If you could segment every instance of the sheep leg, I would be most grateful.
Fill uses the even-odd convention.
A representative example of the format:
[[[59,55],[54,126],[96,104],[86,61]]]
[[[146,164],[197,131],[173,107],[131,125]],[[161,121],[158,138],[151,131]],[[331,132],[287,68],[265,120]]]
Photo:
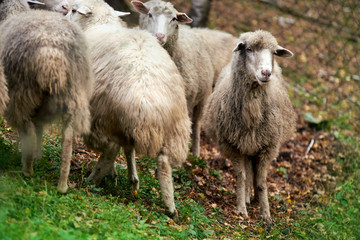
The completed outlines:
[[[117,174],[116,172],[114,163],[117,155],[120,149],[120,146],[114,143],[110,143],[107,148],[105,148],[98,161],[92,172],[88,178],[88,181],[92,181],[93,182],[97,185],[99,185],[104,177],[109,176],[110,176],[114,179],[116,179]]]
[[[60,177],[57,188],[58,192],[62,193],[66,193],[68,189],[68,183],[67,185],[71,162],[72,154],[73,131],[73,130],[72,126],[67,125],[69,126],[64,127],[63,133],[62,152],[62,161],[60,171]]]
[[[162,194],[162,198],[164,202],[167,209],[166,210],[166,214],[170,217],[174,219],[177,219],[177,212],[175,208],[174,199],[174,192],[172,176],[172,169],[167,156],[162,153],[158,155],[157,159],[158,175],[160,186],[160,187]]]
[[[135,150],[133,146],[126,146],[128,147],[124,147],[124,149],[127,161],[128,173],[128,180],[130,184],[132,189],[132,193],[135,195],[139,188],[139,179],[137,173],[135,157]]]
[[[203,110],[203,103],[199,103],[198,105],[194,107],[193,111],[192,122],[192,136],[191,136],[193,141],[192,144],[192,150],[193,156],[199,157],[200,155],[200,143],[201,123],[201,118]]]
[[[260,204],[260,213],[263,219],[269,224],[272,222],[270,212],[270,210],[268,198],[268,190],[266,182],[268,167],[272,159],[277,155],[273,153],[274,151],[269,150],[271,151],[267,151],[264,153],[260,154],[260,156],[255,166],[255,171],[256,187]]]
[[[29,177],[33,175],[33,169],[34,151],[36,147],[36,138],[35,127],[33,123],[29,122],[24,129],[19,130],[19,133],[21,145],[22,155],[22,172],[24,176]]]
[[[40,124],[35,124],[36,132],[36,146],[35,159],[41,159],[42,157],[42,142],[43,126]]]
[[[246,204],[250,204],[251,194],[252,194],[253,178],[253,174],[252,161],[249,159],[248,158],[245,162],[246,180]]]
[[[252,167],[253,173],[252,177],[253,181],[254,195],[253,202],[255,203],[259,202],[259,194],[257,186],[256,173],[255,173],[257,161],[258,160],[254,159],[252,161]]]
[[[245,161],[247,161],[248,160],[244,157],[240,157],[238,158],[233,160],[233,164],[236,178],[236,194],[237,198],[236,202],[237,206],[237,213],[247,218],[248,216],[247,210],[246,207],[246,182]]]

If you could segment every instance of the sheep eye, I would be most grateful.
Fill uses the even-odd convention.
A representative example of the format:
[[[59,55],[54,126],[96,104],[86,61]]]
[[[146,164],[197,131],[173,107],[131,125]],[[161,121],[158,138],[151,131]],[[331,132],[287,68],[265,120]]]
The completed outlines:
[[[72,9],[72,13],[76,14],[75,13],[78,11],[76,9]]]
[[[152,18],[152,14],[150,13],[148,13],[149,18]]]
[[[171,20],[172,22],[177,21],[177,18],[175,17]]]
[[[251,53],[252,52],[254,51],[249,47],[245,49],[247,50],[246,51]]]

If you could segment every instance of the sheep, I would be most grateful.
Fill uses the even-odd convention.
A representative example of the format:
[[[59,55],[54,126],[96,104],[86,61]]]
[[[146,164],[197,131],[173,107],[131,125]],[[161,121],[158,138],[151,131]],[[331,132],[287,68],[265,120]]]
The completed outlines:
[[[193,142],[192,149],[193,156],[200,156],[200,143],[201,119],[203,114],[204,106],[216,83],[216,80],[223,67],[231,60],[232,52],[226,47],[230,44],[236,44],[237,39],[230,34],[216,30],[202,29],[192,29],[187,26],[180,25],[177,23],[189,23],[192,21],[185,13],[181,13],[176,10],[171,3],[157,0],[152,0],[145,3],[138,1],[131,2],[134,7],[140,14],[139,25],[141,29],[145,29],[154,35],[162,46],[168,51],[179,70],[184,80],[185,84],[188,110],[193,113],[192,118],[192,138]]]
[[[38,9],[42,9],[46,10],[55,11],[61,13],[65,15],[67,14],[70,8],[70,5],[68,0],[38,0],[40,1],[34,0],[28,0],[28,2],[31,7],[31,8]]]
[[[98,184],[107,175],[114,177],[116,173],[113,162],[122,146],[126,156],[128,168],[128,179],[134,194],[139,188],[139,179],[136,171],[135,152],[157,158],[158,176],[163,200],[165,204],[167,214],[176,219],[177,215],[174,202],[174,192],[172,178],[172,167],[179,166],[186,160],[190,135],[191,123],[187,112],[184,85],[181,77],[175,65],[167,53],[147,31],[126,28],[123,21],[118,18],[122,13],[115,11],[102,0],[74,0],[74,9],[66,15],[82,26],[90,47],[95,77],[95,88],[90,102],[92,119],[91,132],[85,139],[87,146],[102,153],[97,164],[88,179]]]
[[[217,142],[222,155],[232,160],[236,177],[237,212],[248,218],[246,203],[250,198],[249,185],[252,179],[245,179],[254,174],[254,188],[255,196],[260,202],[260,210],[262,217],[271,224],[271,218],[269,209],[268,194],[266,183],[267,169],[271,161],[278,156],[280,145],[291,136],[294,130],[295,122],[295,114],[285,86],[280,67],[274,59],[274,55],[281,57],[290,57],[294,54],[289,50],[279,46],[276,40],[271,33],[261,30],[241,34],[235,49],[233,59],[224,69],[220,76],[214,91],[210,97],[205,111],[204,122],[206,133]]]
[[[8,93],[6,80],[4,75],[4,71],[0,58],[0,114],[2,114],[5,108],[8,101]]]
[[[22,0],[18,1],[0,0],[1,7],[0,10],[0,22],[2,22],[7,17],[13,15],[15,15],[24,11],[30,10],[29,9],[27,2]]]
[[[33,160],[41,157],[41,140],[43,129],[43,125],[57,118],[62,118],[62,133],[63,137],[62,152],[62,161],[57,189],[60,193],[65,193],[68,188],[67,180],[69,176],[72,147],[72,139],[74,134],[88,133],[90,126],[90,118],[89,103],[93,80],[90,65],[86,41],[79,27],[58,13],[39,10],[30,10],[25,0],[5,0],[0,5],[0,9],[8,9],[8,12],[1,12],[0,19],[6,19],[0,23],[0,58],[3,63],[4,71],[8,84],[9,102],[4,115],[10,126],[18,130],[20,138],[22,153],[22,171],[26,178],[33,175]],[[23,6],[24,11],[15,11],[10,6]]]

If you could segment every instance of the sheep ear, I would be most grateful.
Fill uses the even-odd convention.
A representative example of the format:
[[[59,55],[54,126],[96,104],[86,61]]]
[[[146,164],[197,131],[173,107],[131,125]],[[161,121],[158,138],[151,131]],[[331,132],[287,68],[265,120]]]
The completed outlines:
[[[180,13],[182,12],[178,13],[177,12],[176,17],[178,22],[183,23],[190,23],[194,21],[189,17],[188,17],[186,13]]]
[[[116,11],[115,12],[118,17],[121,17],[126,16],[132,14],[130,12],[126,12]]]
[[[147,14],[149,13],[149,9],[144,5],[145,4],[139,1],[131,1],[131,3],[137,12],[138,10],[138,12],[143,14]]]
[[[26,1],[30,4],[45,5],[45,3],[35,0],[28,0]]]
[[[233,52],[235,52],[239,51],[245,47],[245,42],[243,41],[239,41],[236,46],[233,50]]]
[[[92,12],[89,8],[85,6],[82,6],[78,8],[77,11],[78,13],[85,16],[90,16],[88,15],[92,14]]]
[[[294,54],[289,50],[280,46],[278,46],[278,47],[274,54],[280,57],[292,57]]]

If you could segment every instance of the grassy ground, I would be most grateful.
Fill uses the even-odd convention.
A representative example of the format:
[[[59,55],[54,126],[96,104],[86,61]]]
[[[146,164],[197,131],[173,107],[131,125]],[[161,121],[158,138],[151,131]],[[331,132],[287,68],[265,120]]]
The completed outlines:
[[[316,194],[289,218],[275,218],[274,227],[268,231],[260,220],[248,222],[237,219],[232,223],[222,209],[217,207],[208,208],[202,201],[206,198],[193,178],[192,169],[210,169],[204,159],[192,159],[192,166],[174,170],[176,206],[179,211],[181,224],[176,224],[163,213],[163,207],[159,190],[159,185],[155,175],[156,164],[153,159],[143,158],[137,160],[141,187],[136,198],[132,197],[126,179],[126,170],[122,161],[115,165],[118,171],[117,184],[108,179],[101,188],[87,183],[86,178],[94,165],[95,161],[73,162],[70,183],[72,187],[67,195],[57,194],[56,185],[59,173],[61,146],[61,139],[51,132],[45,132],[43,146],[43,158],[38,161],[35,167],[35,175],[32,179],[21,176],[21,156],[15,134],[1,122],[0,155],[1,170],[0,179],[0,239],[188,239],[260,239],[357,239],[360,233],[357,227],[360,222],[359,213],[359,152],[345,144],[339,154],[337,161],[342,162],[344,174],[336,188],[331,189],[320,197]],[[214,177],[222,177],[220,173],[212,170]],[[229,192],[232,198],[236,197],[233,192]]]
[[[261,28],[272,31],[281,44],[295,52],[296,58],[281,60],[290,95],[299,115],[297,133],[283,148],[277,161],[272,162],[268,179],[271,209],[275,225],[269,231],[257,217],[259,210],[257,205],[249,207],[250,219],[245,221],[234,214],[235,204],[234,181],[231,164],[220,156],[212,144],[202,146],[202,158],[196,159],[189,157],[189,161],[183,168],[174,170],[175,199],[181,222],[176,224],[164,214],[154,160],[146,157],[137,159],[141,187],[136,198],[132,197],[126,179],[126,160],[119,154],[116,168],[118,172],[117,185],[109,179],[98,188],[85,182],[99,155],[89,151],[82,144],[75,144],[70,177],[70,189],[67,195],[56,193],[56,185],[59,174],[61,143],[56,126],[44,133],[43,148],[43,158],[36,163],[34,178],[26,178],[21,175],[21,156],[16,134],[0,119],[0,239],[241,239],[360,239],[360,145],[360,102],[358,73],[359,65],[359,37],[337,30],[336,26],[329,27],[312,22],[308,18],[332,17],[332,21],[345,29],[357,29],[355,11],[348,12],[357,1],[295,1],[277,1],[285,5],[281,9],[256,1],[213,0],[213,6],[210,16],[209,27],[225,30],[237,35],[241,32]],[[174,0],[180,11],[188,11],[191,0]],[[295,23],[278,24],[283,17],[293,19]],[[304,155],[312,138],[316,141],[309,153]],[[302,16],[284,11],[284,7],[290,7]]]

